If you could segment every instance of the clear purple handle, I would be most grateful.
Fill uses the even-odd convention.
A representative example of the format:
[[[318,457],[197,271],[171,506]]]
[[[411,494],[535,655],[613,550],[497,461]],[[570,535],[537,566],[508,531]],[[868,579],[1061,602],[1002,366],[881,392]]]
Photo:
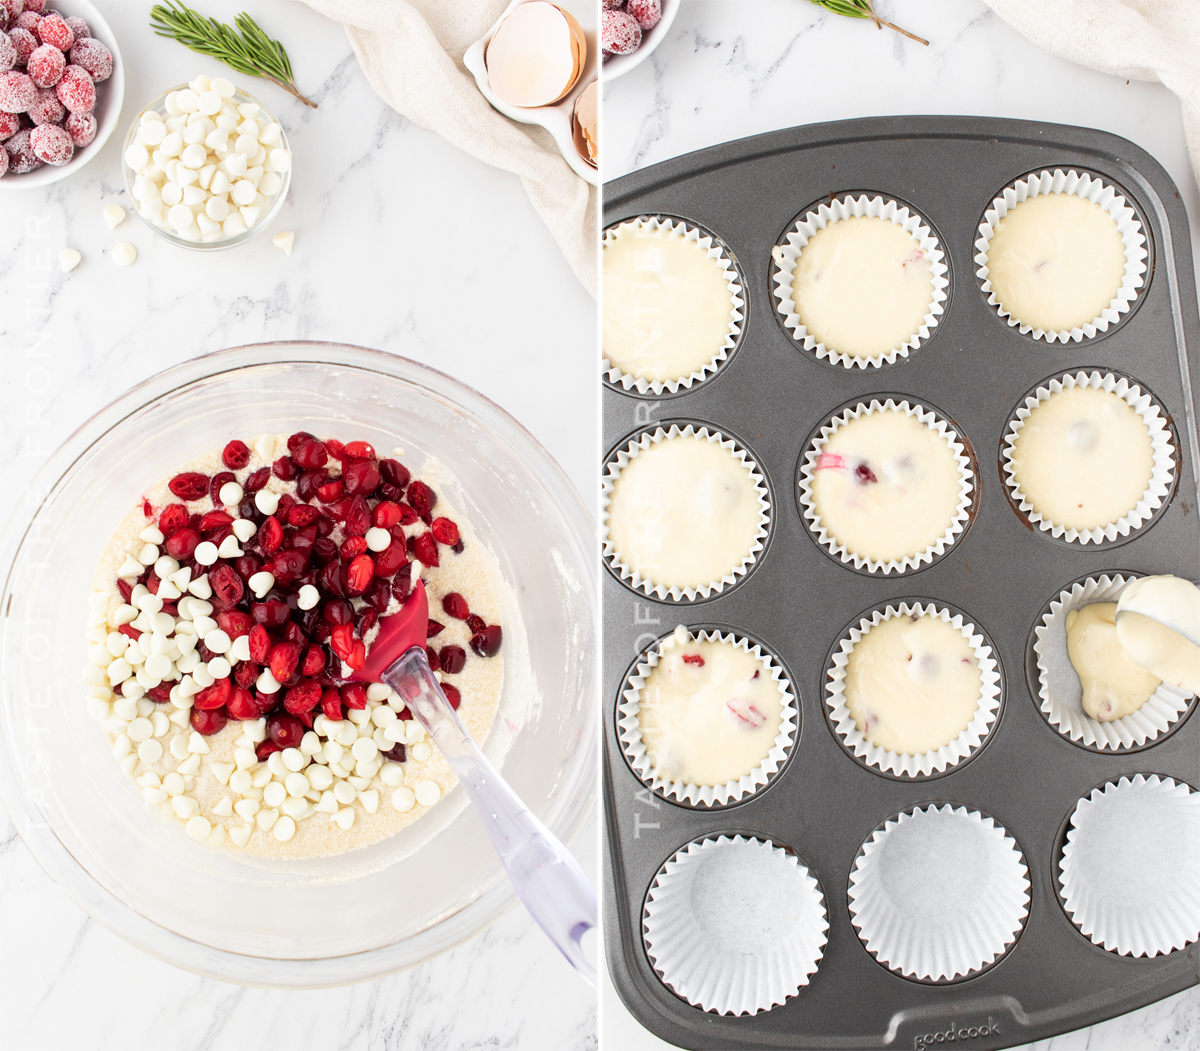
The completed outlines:
[[[595,988],[597,971],[582,951],[580,939],[597,924],[598,908],[595,890],[571,854],[530,811],[474,743],[439,688],[422,648],[414,646],[387,669],[381,679],[398,692],[447,760],[479,814],[514,887],[530,914],[577,971]]]

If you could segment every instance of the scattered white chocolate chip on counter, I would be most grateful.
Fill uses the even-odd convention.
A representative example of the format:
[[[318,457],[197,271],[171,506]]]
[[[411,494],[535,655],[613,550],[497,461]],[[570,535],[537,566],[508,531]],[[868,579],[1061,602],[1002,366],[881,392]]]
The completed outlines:
[[[124,208],[119,205],[113,204],[109,204],[103,208],[103,216],[110,230],[114,229],[122,223],[125,219],[127,214]],[[142,167],[148,165],[149,157],[146,162]]]
[[[112,259],[117,266],[127,267],[132,265],[137,260],[137,252],[134,246],[127,242],[120,242],[112,248]]]
[[[60,251],[58,258],[61,271],[65,273],[71,271],[79,264],[82,259],[81,253],[74,249],[67,248]]]
[[[281,249],[286,255],[291,256],[294,244],[295,236],[294,231],[283,231],[273,236],[272,242],[275,246]]]

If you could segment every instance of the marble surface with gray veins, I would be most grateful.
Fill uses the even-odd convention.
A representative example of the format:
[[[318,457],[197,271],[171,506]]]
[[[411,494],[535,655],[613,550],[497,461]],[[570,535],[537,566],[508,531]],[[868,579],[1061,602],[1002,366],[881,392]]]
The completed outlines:
[[[980,0],[875,0],[876,12],[931,42],[928,48],[864,21],[835,16],[801,0],[685,0],[668,36],[640,66],[605,86],[603,97],[603,160],[606,180],[715,144],[801,124],[887,114],[974,114],[1038,120],[1099,128],[1126,137],[1155,156],[1175,181],[1189,213],[1194,255],[1200,259],[1200,195],[1188,159],[1179,102],[1164,86],[1114,78],[1047,55],[1006,25]],[[1080,1031],[1028,1046],[1022,1051],[1173,1051],[1200,1048],[1200,986],[1146,1008]],[[601,998],[603,1045],[628,1051],[671,1047],[650,1034],[626,1012],[607,977]]]
[[[20,190],[11,174],[0,189],[0,446],[7,492],[21,493],[50,453],[89,416],[130,387],[168,365],[222,348],[272,340],[331,340],[378,348],[419,360],[460,378],[511,412],[559,461],[590,504],[595,490],[595,303],[575,279],[516,177],[480,163],[385,107],[366,82],[341,29],[294,0],[254,0],[253,15],[288,48],[298,82],[320,105],[309,110],[270,83],[243,77],[150,32],[147,4],[96,0],[125,53],[126,93],[119,129],[83,170],[42,190]],[[38,866],[0,809],[0,1046],[10,1051],[328,1051],[332,1049],[595,1048],[596,998],[519,907],[455,950],[411,971],[354,987],[300,993],[243,988],[196,977],[151,958],[89,919]],[[110,232],[100,212],[109,203],[130,207],[121,176],[121,141],[136,113],[161,90],[201,73],[231,76],[276,111],[292,140],[295,167],[289,197],[270,229],[237,250],[201,254],[169,245],[134,215]],[[571,844],[587,871],[595,873],[597,822],[591,818]],[[234,0],[205,0],[202,12],[228,22],[246,6]],[[107,254],[120,240],[135,244],[139,258],[128,270],[115,266]],[[64,246],[79,249],[84,261],[71,273],[61,274],[56,257]],[[292,257],[272,246],[272,234],[290,228],[297,235]]]

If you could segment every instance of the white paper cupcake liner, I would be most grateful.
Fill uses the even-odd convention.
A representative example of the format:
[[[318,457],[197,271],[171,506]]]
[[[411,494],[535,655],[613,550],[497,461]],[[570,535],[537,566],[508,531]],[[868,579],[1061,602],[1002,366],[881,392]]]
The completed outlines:
[[[694,634],[681,627],[651,649],[628,678],[617,710],[619,734],[622,748],[636,775],[653,791],[693,806],[726,805],[749,797],[765,786],[783,765],[795,739],[798,710],[793,687],[776,660],[758,644],[734,634],[715,631],[704,631]],[[647,678],[659,662],[664,651],[675,645],[696,641],[726,643],[740,648],[760,660],[778,687],[782,706],[780,727],[770,752],[759,765],[738,779],[714,786],[704,786],[664,779],[652,764],[644,744],[638,718],[642,693]]]
[[[608,459],[602,483],[601,531],[604,559],[628,587],[660,600],[693,601],[698,597],[706,599],[718,594],[748,572],[763,549],[769,530],[771,507],[769,492],[764,477],[753,458],[736,442],[705,426],[671,424],[667,430],[661,427],[633,438]],[[758,527],[749,552],[741,561],[721,578],[698,586],[668,587],[643,577],[639,571],[624,562],[609,537],[608,513],[613,491],[623,469],[643,451],[660,442],[679,438],[705,440],[718,444],[748,469],[759,501],[760,513]]]
[[[685,239],[697,243],[725,274],[730,295],[730,314],[729,329],[723,345],[709,362],[689,375],[675,379],[654,381],[629,375],[611,363],[606,356],[602,360],[602,373],[609,382],[642,394],[676,393],[690,388],[714,375],[736,347],[742,330],[745,314],[744,290],[736,266],[722,244],[715,237],[687,224],[683,221],[664,217],[652,216],[625,221],[604,231],[603,245],[611,244],[620,228],[631,226],[651,230],[683,231]]]
[[[828,922],[824,897],[816,880],[800,860],[769,841],[722,835],[690,843],[662,866],[649,891],[643,914],[643,938],[652,966],[666,985],[690,1004],[718,1014],[743,1015],[766,1011],[796,995],[817,969],[827,941]]]
[[[1059,885],[1065,909],[1081,932],[1098,946],[1121,955],[1154,957],[1183,947],[1200,939],[1200,794],[1167,777],[1140,774],[1098,787],[1076,804],[1059,867]]]
[[[947,804],[909,810],[888,821],[863,844],[850,875],[849,911],[861,942],[877,961],[899,975],[920,981],[947,982],[969,977],[997,961],[1017,939],[1028,914],[1030,883],[1028,869],[1016,841],[994,819],[966,807]]]
[[[1009,422],[1002,449],[1004,479],[1013,500],[1029,523],[1057,538],[1083,544],[1113,541],[1141,527],[1161,505],[1173,482],[1175,466],[1175,452],[1171,432],[1156,400],[1126,378],[1107,373],[1080,371],[1047,381],[1028,396]],[[1150,481],[1136,507],[1115,522],[1086,530],[1071,528],[1049,521],[1032,504],[1016,479],[1012,461],[1015,442],[1026,421],[1037,406],[1054,395],[1076,387],[1090,387],[1114,393],[1134,409],[1149,429],[1152,451],[1152,471]]]
[[[828,714],[835,731],[855,757],[865,764],[892,775],[908,777],[926,777],[952,768],[973,754],[982,745],[998,715],[1001,698],[1000,672],[990,644],[972,623],[965,621],[963,616],[931,604],[900,603],[898,607],[890,605],[863,618],[840,641],[829,670],[826,686]],[[954,739],[936,750],[916,755],[909,755],[887,750],[870,743],[858,728],[845,700],[845,682],[850,655],[857,644],[874,627],[897,616],[925,616],[938,618],[962,634],[973,649],[981,675],[981,694],[978,707],[968,726]]]
[[[979,226],[974,260],[977,265],[976,273],[989,302],[1010,327],[1019,327],[1020,332],[1050,343],[1084,340],[1105,331],[1130,309],[1144,283],[1147,254],[1145,237],[1135,212],[1115,189],[1090,174],[1057,169],[1031,174],[1005,188],[992,202]],[[1110,303],[1099,316],[1076,328],[1048,332],[1031,326],[1012,316],[1000,303],[991,286],[987,257],[996,224],[1020,203],[1039,195],[1054,192],[1075,195],[1099,205],[1115,219],[1124,244],[1125,264],[1123,283]]]
[[[1051,725],[1067,738],[1086,746],[1112,750],[1142,746],[1166,732],[1190,706],[1191,693],[1164,682],[1138,711],[1122,718],[1106,722],[1097,721],[1086,713],[1082,704],[1082,685],[1067,653],[1066,618],[1069,611],[1097,602],[1115,602],[1133,576],[1114,574],[1087,578],[1060,593],[1036,627],[1034,648],[1038,673],[1040,708]]]
[[[874,398],[869,404],[861,403],[838,414],[822,427],[805,452],[798,483],[802,512],[808,527],[820,544],[845,563],[852,563],[855,569],[866,569],[872,573],[903,573],[939,558],[964,530],[969,522],[974,493],[974,472],[965,445],[955,430],[935,413],[920,405],[888,398],[883,404]],[[885,411],[898,411],[915,418],[947,440],[959,468],[959,500],[952,519],[943,534],[932,544],[915,554],[902,559],[879,562],[865,558],[850,550],[823,525],[812,495],[812,487],[817,464],[824,446],[841,427],[862,416]]]
[[[930,227],[919,214],[893,200],[878,196],[871,198],[864,194],[856,198],[849,196],[824,202],[795,222],[782,243],[776,245],[772,252],[775,303],[784,325],[795,340],[818,357],[847,368],[892,365],[900,358],[905,358],[927,338],[943,313],[948,283],[944,254]],[[818,231],[833,223],[850,218],[864,216],[880,218],[894,223],[913,236],[930,260],[933,286],[932,300],[917,333],[899,347],[870,358],[854,357],[827,346],[809,333],[797,313],[792,290],[795,266],[803,248]]]

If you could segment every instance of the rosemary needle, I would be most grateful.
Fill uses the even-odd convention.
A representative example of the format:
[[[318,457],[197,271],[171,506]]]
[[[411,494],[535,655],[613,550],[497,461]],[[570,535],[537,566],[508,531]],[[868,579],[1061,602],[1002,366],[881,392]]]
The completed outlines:
[[[811,2],[836,14],[856,18],[870,18],[880,30],[885,26],[907,37],[924,45],[929,46],[928,41],[893,24],[880,18],[874,13],[871,0],[811,0]]]

